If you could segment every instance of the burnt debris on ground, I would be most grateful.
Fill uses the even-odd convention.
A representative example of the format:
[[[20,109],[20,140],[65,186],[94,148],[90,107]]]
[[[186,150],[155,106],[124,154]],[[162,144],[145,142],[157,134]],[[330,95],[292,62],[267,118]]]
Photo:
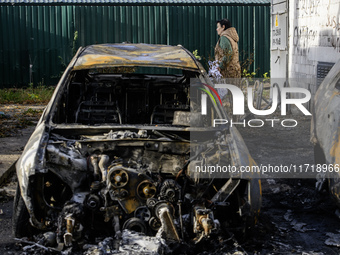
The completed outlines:
[[[15,136],[20,134],[20,130],[29,126],[34,126],[37,122],[42,113],[44,106],[24,105],[0,105],[0,138],[4,137]]]
[[[247,251],[257,251],[263,254],[320,254],[339,254],[340,250],[334,243],[329,240],[332,234],[338,234],[340,229],[339,219],[336,215],[337,207],[326,190],[316,191],[316,179],[272,179],[262,179],[263,198],[261,212],[258,223],[253,230],[248,240],[243,245]],[[310,117],[292,116],[288,117],[297,120],[298,124],[296,128],[286,128],[279,126],[273,128],[268,126],[261,128],[238,128],[242,135],[252,156],[258,164],[285,165],[293,164],[297,165],[304,164],[314,164],[313,147],[309,140],[310,134]]]

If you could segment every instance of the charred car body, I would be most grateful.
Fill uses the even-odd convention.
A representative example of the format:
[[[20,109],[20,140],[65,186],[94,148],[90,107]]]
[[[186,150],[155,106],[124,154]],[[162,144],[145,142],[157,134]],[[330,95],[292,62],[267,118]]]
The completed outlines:
[[[318,181],[318,188],[323,188],[323,183],[327,185],[332,196],[336,201],[339,208],[340,204],[340,183],[339,179],[340,155],[340,87],[340,60],[333,67],[323,81],[317,91],[314,98],[313,117],[311,124],[311,140],[314,145],[314,150],[315,162],[317,165],[318,173],[324,173]]]
[[[200,63],[182,46],[173,46],[138,44],[91,45],[80,49],[66,70],[16,166],[19,183],[15,200],[14,231],[15,236],[25,236],[32,230],[56,232],[56,241],[66,246],[80,244],[85,240],[90,241],[97,237],[113,236],[119,239],[124,228],[152,235],[158,234],[166,239],[178,241],[184,240],[196,243],[223,229],[244,231],[246,227],[254,223],[259,212],[261,203],[261,183],[257,176],[244,176],[236,174],[221,178],[192,172],[193,166],[216,163],[241,167],[255,164],[237,130],[226,125],[212,128],[213,118],[227,119],[224,109],[213,100],[218,100],[211,83]],[[208,100],[207,115],[201,115],[200,103],[202,91],[194,87],[203,86],[214,99]],[[176,70],[177,74],[165,74],[171,70]],[[191,79],[198,81],[194,86]],[[29,218],[30,224],[25,224]]]

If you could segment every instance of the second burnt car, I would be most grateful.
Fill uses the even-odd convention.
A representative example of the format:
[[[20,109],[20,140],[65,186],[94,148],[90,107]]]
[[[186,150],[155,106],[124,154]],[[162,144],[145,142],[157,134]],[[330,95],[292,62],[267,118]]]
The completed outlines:
[[[329,191],[339,207],[340,207],[340,158],[340,71],[340,61],[338,61],[332,68],[318,88],[313,101],[313,117],[311,123],[311,140],[314,145],[315,170],[318,174],[318,179],[317,188],[321,189],[326,186],[328,186]]]
[[[142,232],[150,236],[158,234],[167,240],[199,242],[223,231],[243,231],[255,222],[261,207],[261,183],[257,174],[245,176],[237,172],[219,175],[194,170],[207,165],[233,166],[235,170],[243,166],[252,166],[256,165],[249,153],[242,138],[236,129],[226,124],[213,127],[213,119],[228,119],[219,99],[214,87],[200,63],[182,46],[135,44],[105,44],[80,48],[61,78],[52,97],[16,165],[18,183],[13,220],[13,230],[16,237],[31,235],[37,231],[55,233],[55,243],[67,247],[93,241],[98,238],[110,236],[119,239],[124,229]],[[202,94],[208,94],[205,114],[201,113]]]

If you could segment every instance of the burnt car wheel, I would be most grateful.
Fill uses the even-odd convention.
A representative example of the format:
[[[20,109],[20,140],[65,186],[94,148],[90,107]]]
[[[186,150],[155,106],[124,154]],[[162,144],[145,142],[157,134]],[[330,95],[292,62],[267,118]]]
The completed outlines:
[[[17,187],[16,192],[14,199],[13,206],[12,228],[12,232],[14,237],[20,238],[26,236],[31,236],[32,234],[33,229],[30,223],[29,222],[29,214],[23,199],[20,193],[20,188],[18,183]]]

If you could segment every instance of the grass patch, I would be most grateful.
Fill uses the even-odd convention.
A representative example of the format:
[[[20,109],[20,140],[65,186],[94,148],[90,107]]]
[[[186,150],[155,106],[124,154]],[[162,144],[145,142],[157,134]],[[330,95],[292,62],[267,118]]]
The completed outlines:
[[[38,110],[37,110],[30,108],[28,109],[24,112],[23,113],[24,116],[31,117],[40,117],[43,112],[43,111],[42,109]]]
[[[31,87],[29,88],[16,88],[0,89],[0,104],[47,104],[49,101],[52,95],[55,88],[56,87],[48,86],[39,86],[35,88]]]

